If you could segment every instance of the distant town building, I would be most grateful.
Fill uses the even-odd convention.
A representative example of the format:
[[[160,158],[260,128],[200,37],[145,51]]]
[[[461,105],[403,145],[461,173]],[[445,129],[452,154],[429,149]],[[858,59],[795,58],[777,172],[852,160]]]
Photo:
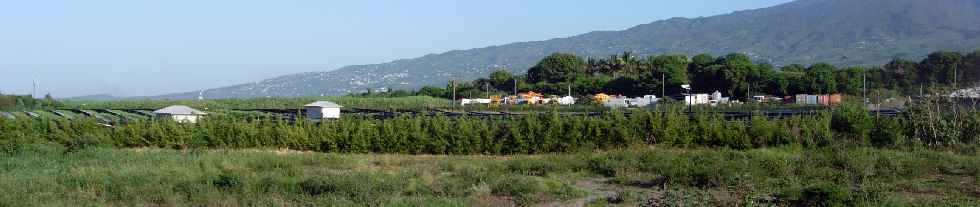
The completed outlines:
[[[633,98],[628,104],[633,107],[646,107],[657,103],[659,99],[654,95],[644,95],[646,96]]]
[[[517,103],[534,104],[541,104],[541,103],[544,98],[545,97],[541,94],[533,91],[528,91],[530,92],[520,93],[517,96]]]
[[[690,95],[686,95],[685,98],[685,104],[688,105],[698,105],[709,104],[712,97],[708,94],[692,94]]]
[[[185,123],[197,123],[199,119],[207,114],[207,113],[182,105],[174,105],[154,111],[153,112],[158,118],[167,119],[171,119],[178,122]]]
[[[609,99],[613,97],[609,95],[604,93],[601,93],[594,95],[593,99],[597,102],[599,103],[603,103],[609,100]]]
[[[459,103],[463,106],[474,104],[490,104],[494,101],[491,99],[461,99]]]
[[[655,95],[646,95],[642,97],[629,98],[625,96],[618,95],[616,96],[609,96],[608,98],[596,99],[605,101],[601,102],[604,106],[612,108],[640,107],[646,107],[656,103],[658,100]]]
[[[344,107],[329,101],[317,101],[303,106],[306,110],[306,114],[308,118],[317,120],[322,119],[339,119],[341,115],[341,108]]]
[[[612,108],[625,108],[630,106],[629,101],[630,103],[630,98],[624,97],[626,96],[622,96],[616,95],[618,96],[611,96],[603,102],[602,103],[604,106]]]
[[[564,97],[563,97],[558,100],[558,104],[561,105],[574,105],[575,103],[575,98],[571,96],[566,96]]]

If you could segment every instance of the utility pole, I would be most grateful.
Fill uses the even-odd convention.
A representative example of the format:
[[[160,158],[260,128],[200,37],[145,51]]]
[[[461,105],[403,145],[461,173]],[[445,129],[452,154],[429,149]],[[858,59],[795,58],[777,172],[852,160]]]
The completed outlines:
[[[863,69],[862,74],[862,97],[864,104],[867,104],[868,100],[866,96],[866,91],[867,87],[866,76],[867,69]]]
[[[667,85],[665,79],[665,73],[662,73],[662,94],[661,98],[664,98],[665,97],[665,93]]]
[[[960,96],[958,95],[955,97],[950,97],[952,100],[953,98],[952,103],[954,115],[953,117],[954,121],[953,122],[953,129],[959,131],[960,129],[958,126],[959,121],[958,123],[959,118],[958,115],[959,101],[957,98]],[[959,67],[954,65],[953,72],[954,72],[953,77],[953,93],[957,93],[959,89],[958,90],[957,69]]]
[[[489,91],[489,84],[487,83],[485,83],[485,92],[486,98],[491,100],[488,104],[488,108],[492,108],[491,107],[493,101],[490,96]]]
[[[881,94],[881,90],[880,87],[877,91],[876,96],[876,103],[875,107],[876,113],[876,121],[880,115],[881,106],[880,99]]]
[[[452,96],[452,100],[453,106],[455,106],[457,98],[456,91],[456,81],[454,80],[452,81],[451,81],[453,89]]]
[[[513,88],[514,92],[514,96],[517,96],[518,94],[518,79],[516,78],[514,78],[514,86]]]
[[[568,85],[568,96],[570,97],[572,96],[571,87],[572,84],[570,82]]]

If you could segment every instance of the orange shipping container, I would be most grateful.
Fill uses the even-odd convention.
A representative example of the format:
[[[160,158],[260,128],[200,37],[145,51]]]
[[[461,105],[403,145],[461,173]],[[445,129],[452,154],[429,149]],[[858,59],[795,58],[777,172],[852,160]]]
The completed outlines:
[[[830,98],[829,103],[831,106],[837,106],[841,105],[842,101],[842,95],[838,94],[833,94],[829,96],[831,97]]]

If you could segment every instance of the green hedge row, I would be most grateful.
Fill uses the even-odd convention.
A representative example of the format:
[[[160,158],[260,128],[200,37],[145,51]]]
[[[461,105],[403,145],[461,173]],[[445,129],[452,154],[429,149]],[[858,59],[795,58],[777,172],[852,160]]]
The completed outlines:
[[[697,146],[742,149],[790,145],[809,147],[831,145],[837,143],[890,147],[914,145],[921,146],[973,146],[977,140],[975,131],[980,122],[977,115],[958,118],[956,124],[945,121],[929,121],[912,115],[874,118],[861,108],[843,107],[834,111],[810,116],[797,116],[779,119],[756,116],[746,119],[732,120],[709,114],[702,114],[690,117],[678,111],[636,111],[630,117],[614,111],[597,116],[561,116],[556,113],[546,113],[521,117],[499,118],[464,117],[420,117],[402,116],[389,119],[377,119],[349,116],[342,119],[317,123],[305,121],[292,122],[274,118],[247,119],[228,115],[211,116],[196,124],[182,124],[164,120],[141,121],[113,127],[101,126],[93,120],[0,120],[0,143],[13,149],[9,143],[28,142],[55,142],[70,146],[78,143],[118,147],[205,148],[284,148],[328,152],[357,153],[466,154],[529,154],[612,149],[632,145],[657,144],[670,146],[693,147]],[[958,132],[945,134],[920,131],[935,127],[929,124],[947,124],[939,127]]]

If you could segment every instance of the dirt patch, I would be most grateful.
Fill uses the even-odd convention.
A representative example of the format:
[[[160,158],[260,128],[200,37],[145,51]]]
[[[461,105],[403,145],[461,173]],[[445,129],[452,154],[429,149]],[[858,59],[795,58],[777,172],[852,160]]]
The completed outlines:
[[[544,207],[573,207],[571,206],[580,207],[601,200],[616,198],[618,194],[622,191],[621,187],[609,184],[609,178],[590,178],[576,182],[574,186],[582,190],[589,192],[589,196],[582,198],[565,201],[559,201],[540,204],[535,206]]]
[[[475,199],[475,206],[485,206],[489,207],[506,206],[516,206],[516,203],[511,197],[487,195],[485,196],[480,196]]]

